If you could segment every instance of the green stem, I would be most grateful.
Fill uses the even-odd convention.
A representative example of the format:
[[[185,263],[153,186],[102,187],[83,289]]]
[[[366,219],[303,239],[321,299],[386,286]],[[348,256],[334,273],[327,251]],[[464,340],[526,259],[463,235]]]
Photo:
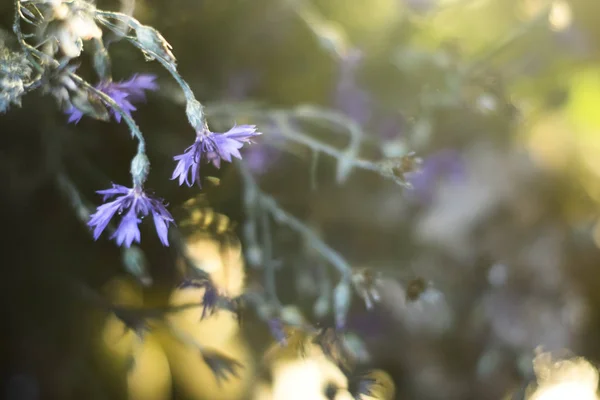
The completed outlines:
[[[197,124],[190,119],[190,124],[198,131],[203,131],[207,126],[206,120],[202,105],[196,98],[190,86],[181,76],[173,64],[155,52],[142,46],[135,37],[128,35],[124,37],[133,45],[142,51],[146,53],[158,61],[172,76],[181,88],[187,101],[188,105],[193,104],[200,105],[197,107],[199,123]],[[130,28],[135,29],[142,26],[136,19],[120,13],[112,12],[98,11],[97,13],[100,17],[99,21],[113,32],[118,33],[115,26],[101,17],[110,18],[128,22]]]
[[[18,42],[22,49],[25,53],[27,58],[32,65],[37,69],[39,73],[43,73],[44,70],[42,66],[33,58],[32,54],[34,54],[41,58],[50,59],[53,63],[53,65],[58,65],[58,62],[51,57],[29,45],[25,40],[22,32],[20,23],[21,19],[21,4],[20,0],[14,0],[14,5],[15,9],[14,12],[13,31],[17,37]]]
[[[275,221],[286,225],[302,235],[315,250],[326,260],[337,269],[344,279],[351,278],[352,268],[348,262],[336,251],[323,242],[313,230],[298,219],[281,208],[278,204],[275,199],[260,191],[255,180],[243,165],[240,165],[240,170],[244,177],[246,185],[246,191],[255,191],[258,204],[262,209],[272,215]]]
[[[105,93],[90,84],[73,72],[69,72],[70,77],[79,84],[99,97],[112,108],[121,116],[128,126],[132,135],[138,140],[137,155],[145,155],[146,146],[144,136],[135,122],[112,98]],[[136,180],[134,176],[134,185],[136,184]]]

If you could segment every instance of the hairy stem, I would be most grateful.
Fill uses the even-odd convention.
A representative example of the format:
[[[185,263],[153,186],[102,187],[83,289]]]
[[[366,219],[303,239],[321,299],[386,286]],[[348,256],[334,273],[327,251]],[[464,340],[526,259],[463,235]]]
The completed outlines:
[[[119,113],[128,126],[131,133],[138,141],[137,153],[136,156],[145,156],[146,145],[144,136],[143,135],[136,123],[110,96],[93,86],[73,72],[69,72],[70,77],[79,84],[96,95],[117,112]],[[139,180],[132,176],[134,185],[135,186],[139,185]]]
[[[336,251],[327,245],[313,230],[298,219],[280,207],[274,199],[258,189],[258,185],[247,168],[244,167],[242,163],[239,163],[241,172],[244,178],[246,186],[246,190],[252,190],[256,191],[256,200],[261,209],[267,212],[273,217],[276,222],[286,225],[303,236],[307,243],[311,246],[341,274],[343,278],[347,279],[351,278],[352,268],[348,262]]]

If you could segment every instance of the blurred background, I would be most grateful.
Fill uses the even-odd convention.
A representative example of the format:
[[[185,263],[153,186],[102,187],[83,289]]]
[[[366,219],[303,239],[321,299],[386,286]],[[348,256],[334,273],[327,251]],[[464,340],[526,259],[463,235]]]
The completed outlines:
[[[369,268],[381,273],[380,302],[369,312],[360,300],[353,301],[348,323],[364,351],[364,364],[386,371],[395,383],[395,398],[425,400],[526,398],[523,389],[535,378],[532,362],[537,348],[585,356],[593,365],[600,359],[600,265],[598,212],[600,201],[600,3],[587,0],[193,0],[136,0],[134,17],[157,28],[172,45],[180,71],[207,109],[210,123],[218,132],[236,123],[256,123],[264,135],[243,152],[246,169],[261,188],[291,214],[302,220],[355,268]],[[0,359],[6,399],[102,399],[129,398],[251,398],[251,382],[229,397],[200,383],[211,379],[201,366],[186,365],[189,379],[173,365],[176,355],[149,352],[147,364],[157,369],[128,378],[126,373],[104,373],[96,354],[95,339],[108,329],[94,306],[78,299],[61,278],[72,277],[100,291],[119,282],[127,287],[112,298],[136,305],[161,303],[175,282],[175,259],[146,226],[141,237],[153,286],[144,287],[125,277],[119,249],[105,237],[94,243],[56,186],[55,174],[66,170],[83,195],[96,206],[101,199],[93,191],[128,181],[129,162],[136,149],[124,126],[87,119],[69,126],[51,97],[35,93],[0,118],[0,218],[2,222]],[[180,188],[171,178],[173,157],[192,143],[193,133],[185,118],[182,96],[168,74],[122,41],[110,48],[114,79],[126,79],[134,73],[154,73],[161,88],[133,113],[147,139],[152,169],[148,185],[175,209],[199,189]],[[415,152],[422,160],[421,167],[404,171],[413,189],[406,189],[375,173],[355,169],[343,184],[336,179],[336,160],[283,137],[256,110],[292,110],[301,105],[334,111],[356,123],[365,135],[360,156],[375,161]],[[273,225],[272,257],[280,262],[275,279],[280,301],[313,322],[319,320],[319,284],[335,284],[334,275],[293,230]],[[219,170],[204,169],[222,180],[219,187],[205,186],[212,208],[244,226],[244,182],[235,166],[227,164]],[[234,342],[220,346],[236,357],[254,366],[271,340],[267,328],[249,319]],[[295,121],[289,120],[303,134],[342,149],[349,138],[327,127]],[[13,6],[7,1],[0,5],[3,36],[11,32]],[[261,281],[261,270],[246,265],[246,289]],[[202,331],[199,340],[215,341],[222,328],[217,324]],[[120,2],[98,0],[98,8],[119,10]],[[88,61],[83,56],[81,69],[93,80]],[[144,391],[143,387],[160,381],[162,389]],[[424,283],[413,296],[414,282]],[[201,250],[203,258],[219,253]],[[131,385],[143,388],[133,397]]]

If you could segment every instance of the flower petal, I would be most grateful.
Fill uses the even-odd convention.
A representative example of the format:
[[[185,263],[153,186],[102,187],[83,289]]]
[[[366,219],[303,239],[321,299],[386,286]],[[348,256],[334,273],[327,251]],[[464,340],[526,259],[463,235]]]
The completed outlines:
[[[98,239],[116,212],[120,209],[122,204],[118,200],[101,205],[98,207],[96,213],[92,214],[88,222],[88,226],[94,228],[93,236],[95,241]]]
[[[160,214],[156,212],[153,212],[153,218],[157,234],[161,242],[165,246],[169,246],[168,237],[168,225],[170,221],[166,219]]]
[[[174,160],[178,162],[172,175],[171,180],[179,179],[179,185],[181,186],[185,182],[188,187],[192,186],[198,177],[198,167],[202,154],[197,148],[202,145],[200,141],[196,141],[192,146],[188,147],[183,154],[173,157]],[[198,154],[198,158],[196,161],[196,154]]]
[[[136,214],[133,206],[122,219],[116,231],[111,235],[111,239],[116,239],[116,241],[119,246],[123,246],[129,248],[134,241],[138,243],[140,242],[141,237],[138,225],[141,221]]]
[[[97,191],[96,193],[103,195],[103,201],[105,201],[110,198],[119,195],[126,195],[130,193],[130,189],[124,186],[112,183],[112,188]]]

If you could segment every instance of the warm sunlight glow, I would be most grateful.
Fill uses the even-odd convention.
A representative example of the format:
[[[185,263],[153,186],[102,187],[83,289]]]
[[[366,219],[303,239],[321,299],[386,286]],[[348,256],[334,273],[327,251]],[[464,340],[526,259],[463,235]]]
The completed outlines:
[[[549,22],[552,29],[556,31],[561,31],[567,29],[571,25],[572,19],[572,13],[571,8],[567,2],[562,0],[558,0],[553,3],[549,16]]]
[[[534,368],[538,381],[538,387],[528,400],[558,400],[567,399],[590,400],[597,400],[598,397],[596,393],[598,381],[598,370],[583,358],[576,358],[569,360],[553,361],[552,356],[548,353],[541,353],[534,360]]]
[[[316,345],[309,345],[304,356],[291,354],[286,348],[272,347],[272,353],[274,358],[270,365],[272,380],[271,386],[258,387],[254,394],[254,400],[303,400],[307,399],[316,400],[326,400],[326,387],[330,385],[336,388],[335,400],[350,400],[351,396],[347,390],[348,382],[341,370],[332,362],[326,356]]]

